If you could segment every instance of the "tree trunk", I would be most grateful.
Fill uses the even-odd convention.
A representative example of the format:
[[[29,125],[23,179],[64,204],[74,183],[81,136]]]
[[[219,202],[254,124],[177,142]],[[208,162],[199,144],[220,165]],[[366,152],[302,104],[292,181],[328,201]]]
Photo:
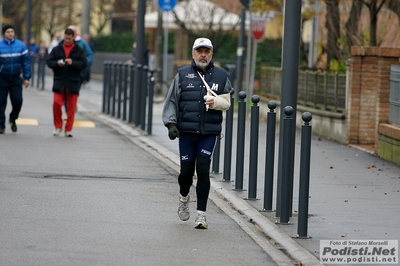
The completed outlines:
[[[348,47],[355,46],[360,44],[358,38],[357,40],[358,32],[358,26],[361,14],[363,3],[361,0],[353,0],[349,18],[346,24],[346,35]]]
[[[338,45],[337,46],[340,36],[340,27],[339,4],[339,0],[325,0],[327,7],[326,23],[325,25],[328,31],[328,37],[326,50],[327,54],[327,70],[329,70],[329,65],[331,61],[335,59],[338,60],[340,59],[340,51]]]

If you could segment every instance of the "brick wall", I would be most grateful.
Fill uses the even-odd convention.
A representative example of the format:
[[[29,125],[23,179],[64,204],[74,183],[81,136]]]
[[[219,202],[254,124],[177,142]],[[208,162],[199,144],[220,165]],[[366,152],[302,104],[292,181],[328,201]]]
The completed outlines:
[[[378,153],[378,128],[380,123],[387,123],[389,120],[390,68],[391,64],[398,64],[400,55],[400,48],[368,47],[351,47],[352,58],[350,64],[350,74],[348,108],[348,140],[349,144],[370,144],[374,145],[374,152]]]

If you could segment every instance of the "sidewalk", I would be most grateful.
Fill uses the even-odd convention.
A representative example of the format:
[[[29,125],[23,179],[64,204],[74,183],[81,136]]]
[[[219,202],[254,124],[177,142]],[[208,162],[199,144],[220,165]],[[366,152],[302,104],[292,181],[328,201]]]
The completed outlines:
[[[400,231],[397,223],[400,219],[400,213],[398,207],[400,203],[400,177],[399,166],[383,160],[366,152],[315,136],[312,137],[310,181],[310,190],[308,232],[311,239],[301,239],[297,238],[298,181],[299,177],[300,145],[300,132],[296,137],[296,148],[294,182],[293,209],[293,216],[290,221],[292,225],[278,225],[274,223],[280,219],[274,216],[275,212],[263,212],[263,200],[266,121],[260,121],[260,127],[257,198],[260,200],[245,200],[247,196],[249,155],[249,143],[245,143],[244,191],[233,191],[235,178],[236,124],[234,126],[232,156],[231,183],[221,182],[222,174],[213,174],[210,198],[217,203],[220,198],[224,199],[238,212],[254,223],[279,247],[283,249],[297,261],[305,265],[319,265],[319,240],[400,240]],[[132,137],[132,141],[157,156],[168,158],[171,163],[170,167],[179,171],[178,141],[170,141],[161,120],[162,103],[155,104],[153,111],[153,133],[150,137],[145,133],[119,120],[100,113],[101,107],[101,101],[102,81],[92,80],[90,89],[82,89],[78,102],[78,108],[80,112],[93,117],[111,126],[121,133]],[[221,172],[223,167],[224,138],[221,142]],[[277,138],[275,162],[277,164],[279,144]],[[276,196],[276,177],[275,177],[274,192],[274,201]],[[249,140],[249,132],[246,132],[246,141]],[[278,173],[275,166],[275,176]]]
[[[293,206],[293,216],[290,221],[292,225],[278,225],[274,222],[279,221],[274,212],[262,212],[263,206],[264,171],[265,155],[266,131],[266,122],[261,120],[259,138],[258,183],[257,196],[259,200],[253,201],[243,200],[247,198],[249,154],[249,131],[246,132],[244,182],[244,192],[233,191],[235,178],[235,159],[237,126],[234,124],[232,156],[231,183],[221,182],[223,174],[213,174],[212,190],[221,197],[229,201],[237,211],[244,214],[257,223],[266,234],[284,247],[288,253],[307,265],[308,254],[311,254],[319,259],[320,240],[400,240],[400,231],[396,221],[400,221],[400,214],[398,207],[400,203],[400,175],[399,166],[364,151],[338,143],[316,136],[311,137],[310,190],[308,232],[310,239],[297,239],[298,180],[299,176],[300,148],[301,132],[297,131],[296,142]],[[171,159],[175,164],[179,165],[178,148],[178,142],[168,140],[167,131],[161,122],[162,103],[154,105],[153,122],[153,134],[149,136],[143,136],[141,140],[154,149]],[[277,132],[275,164],[278,164],[279,136],[279,126]],[[221,161],[220,172],[223,168],[224,138],[221,142]],[[298,244],[310,253],[299,255],[297,244]],[[275,169],[274,202],[276,197],[276,165]],[[251,126],[246,126],[247,131]]]

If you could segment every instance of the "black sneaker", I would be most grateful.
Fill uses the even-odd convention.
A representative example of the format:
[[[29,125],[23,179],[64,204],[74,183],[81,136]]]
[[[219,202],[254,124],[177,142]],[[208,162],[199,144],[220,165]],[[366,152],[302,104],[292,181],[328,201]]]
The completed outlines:
[[[5,128],[0,128],[0,134],[4,134],[5,130]]]
[[[10,122],[12,132],[17,132],[17,126],[15,122],[14,120],[14,122]]]

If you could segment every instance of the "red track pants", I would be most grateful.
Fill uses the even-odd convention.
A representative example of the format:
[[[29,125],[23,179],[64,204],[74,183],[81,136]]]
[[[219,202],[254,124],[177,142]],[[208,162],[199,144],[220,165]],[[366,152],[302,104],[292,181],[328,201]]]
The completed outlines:
[[[73,127],[75,113],[78,96],[78,94],[72,94],[67,92],[61,93],[56,93],[55,91],[53,101],[53,119],[54,125],[56,129],[60,129],[63,127],[62,114],[62,108],[64,104],[65,99],[65,95],[66,95],[67,107],[67,119],[65,127],[65,132],[71,132]]]

